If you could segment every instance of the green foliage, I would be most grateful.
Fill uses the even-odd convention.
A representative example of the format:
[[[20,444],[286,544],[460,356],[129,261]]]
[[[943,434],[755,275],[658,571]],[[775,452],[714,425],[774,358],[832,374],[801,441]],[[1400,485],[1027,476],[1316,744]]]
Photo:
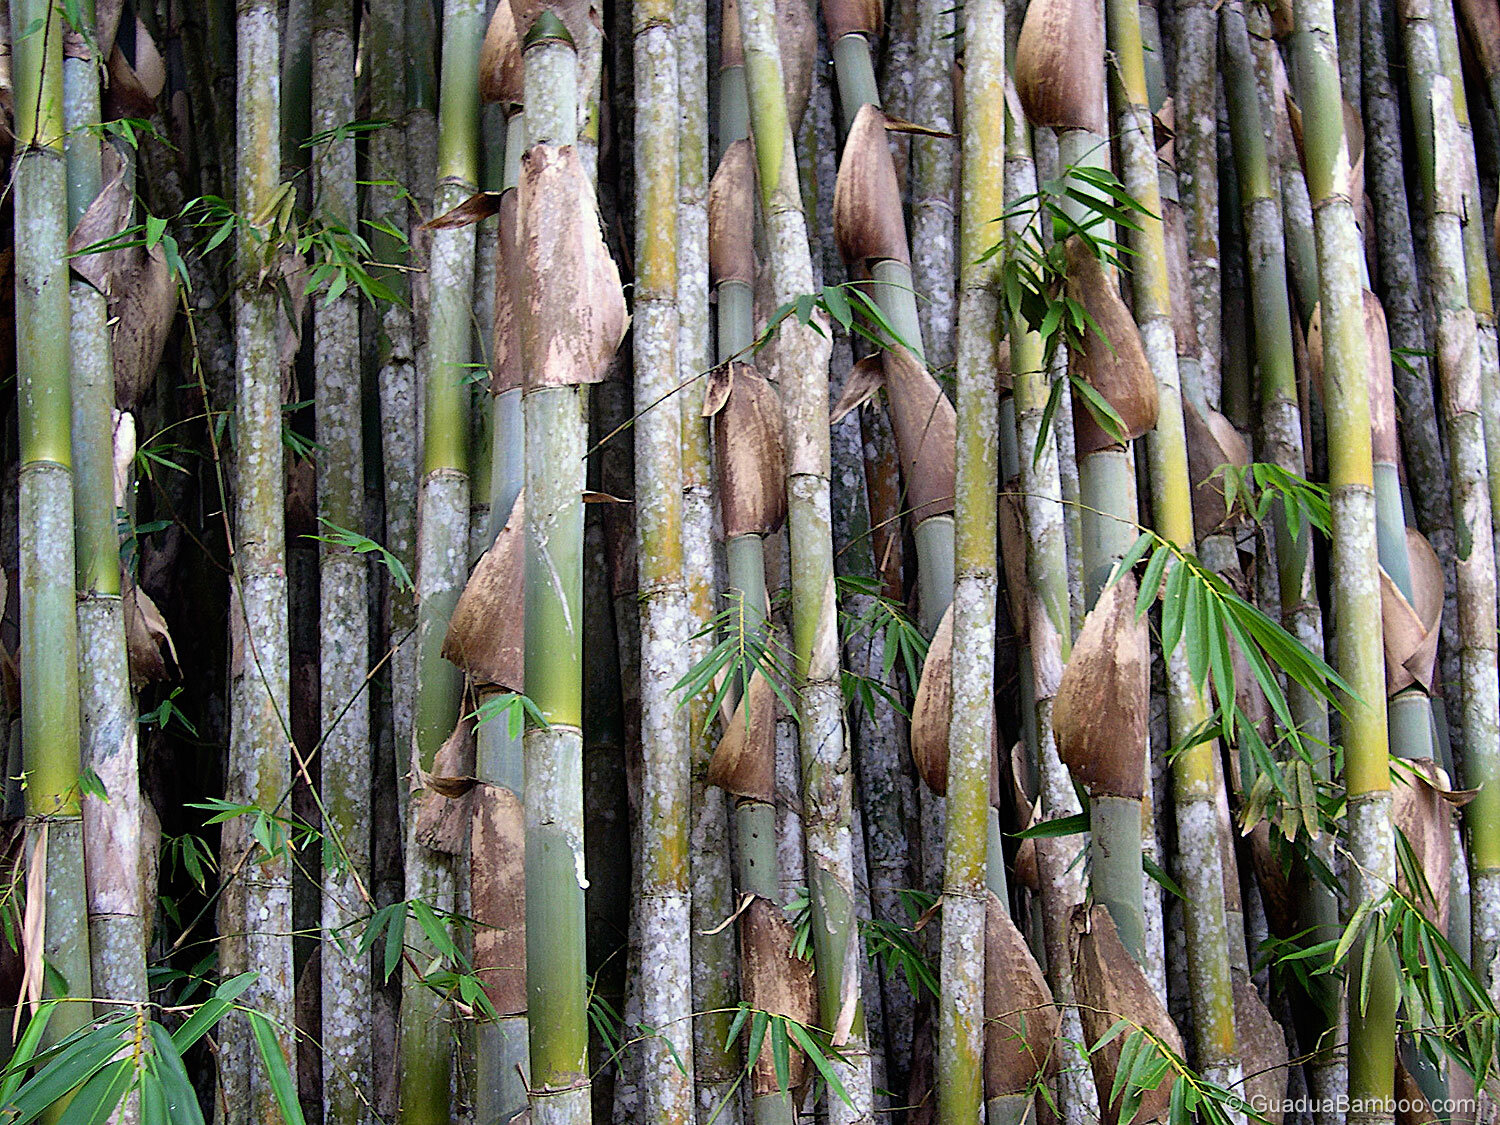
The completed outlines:
[[[735,1013],[726,1036],[725,1051],[731,1049],[748,1027],[745,1051],[745,1074],[749,1072],[765,1047],[769,1046],[778,1090],[784,1097],[790,1093],[791,1050],[801,1050],[828,1091],[847,1105],[854,1105],[832,1065],[832,1060],[845,1061],[845,1056],[833,1042],[829,1033],[786,1016],[772,1013],[741,1003]]]
[[[190,1010],[174,1032],[151,1015],[147,1006],[118,1009],[99,1017],[50,1048],[41,1047],[46,1029],[59,1004],[82,1002],[77,1000],[49,1000],[38,1006],[0,1078],[0,1119],[8,1125],[26,1125],[64,1102],[60,1125],[103,1125],[130,1094],[138,1095],[142,1122],[202,1125],[204,1119],[182,1055],[235,1011],[249,1021],[257,1054],[286,1125],[305,1125],[293,1080],[273,1023],[261,1013],[234,1003],[259,975],[250,971],[220,983],[203,1003]]]
[[[309,539],[354,551],[361,554],[374,553],[379,561],[388,571],[397,590],[409,591],[414,588],[409,570],[399,558],[378,542],[358,532],[339,526],[319,516],[317,521],[326,529],[326,534],[303,536]]]
[[[477,726],[495,720],[502,720],[506,725],[507,736],[512,739],[520,738],[528,717],[537,728],[546,729],[551,727],[546,717],[532,700],[522,693],[510,692],[501,692],[484,701],[469,717],[474,719]]]
[[[804,326],[811,327],[821,335],[827,335],[815,313],[822,313],[848,334],[864,339],[878,348],[903,347],[915,354],[921,349],[903,337],[892,324],[860,282],[846,282],[834,285],[824,285],[818,293],[802,294],[778,307],[762,331],[752,343],[750,350],[752,355],[763,348],[787,319],[794,318]]]
[[[915,941],[914,936],[938,908],[939,898],[931,893],[912,889],[903,889],[896,892],[909,919],[907,927],[881,918],[860,920],[860,929],[864,936],[867,959],[871,965],[882,967],[888,979],[903,976],[912,995],[920,996],[924,990],[936,999],[940,994],[937,969]]]
[[[175,702],[183,690],[182,686],[173,688],[154,708],[141,714],[137,722],[143,725],[155,725],[164,733],[170,733],[174,725],[179,726],[190,736],[194,738],[198,737],[198,730]]]
[[[709,725],[752,675],[762,675],[788,712],[795,716],[798,710],[792,699],[793,681],[791,654],[766,625],[764,618],[746,605],[743,594],[731,589],[725,596],[727,606],[694,634],[691,640],[720,637],[711,649],[701,657],[673,687],[673,692],[681,692],[680,708],[702,693],[710,693],[710,703],[702,722]]]
[[[380,944],[384,979],[388,980],[403,960],[422,984],[474,1014],[486,1019],[495,1019],[499,1015],[483,990],[483,985],[471,962],[453,935],[453,929],[472,929],[475,921],[465,916],[438,909],[420,899],[408,899],[377,909],[367,919],[350,924],[363,926],[356,948],[360,955],[367,955]],[[414,922],[437,956],[425,966],[418,964],[405,941],[408,922]]]
[[[1312,780],[1313,751],[1293,716],[1279,676],[1339,707],[1341,694],[1354,699],[1355,694],[1330,666],[1208,568],[1193,553],[1145,529],[1115,569],[1111,584],[1145,559],[1135,610],[1143,617],[1161,594],[1161,651],[1173,653],[1181,643],[1192,684],[1206,694],[1211,687],[1218,700],[1217,710],[1173,747],[1172,755],[1219,736],[1240,747],[1254,780],[1247,805],[1257,818],[1268,815],[1289,839],[1303,832],[1315,839],[1323,830],[1326,811]],[[1238,650],[1270,707],[1280,731],[1277,747],[1284,745],[1300,763],[1287,771],[1236,702],[1236,675],[1232,654]]]
[[[840,609],[840,630],[846,645],[858,645],[864,637],[867,644],[881,643],[882,661],[879,677],[864,676],[846,668],[840,670],[845,705],[860,704],[868,714],[875,712],[878,697],[904,717],[910,718],[904,694],[893,677],[898,667],[905,672],[907,686],[918,684],[929,645],[901,603],[884,596],[879,579],[847,575],[835,577],[841,606],[850,595],[867,597],[869,601],[858,615]]]
[[[254,804],[241,804],[218,798],[211,798],[203,802],[189,802],[186,807],[204,810],[212,814],[204,821],[205,826],[220,824],[243,817],[248,818],[250,836],[261,848],[254,862],[265,862],[277,857],[290,857],[310,843],[322,839],[322,834],[295,816],[279,815]]]
[[[1083,350],[1089,331],[1108,348],[1112,346],[1083,305],[1066,293],[1066,240],[1076,234],[1084,249],[1104,267],[1128,272],[1127,257],[1133,253],[1128,246],[1107,236],[1110,223],[1138,232],[1138,216],[1157,218],[1126,190],[1122,182],[1108,170],[1075,163],[1013,203],[997,221],[1022,220],[1022,231],[1012,232],[981,254],[981,263],[1002,254],[1000,273],[1002,332],[1033,331],[1042,339],[1044,366],[1049,366],[1059,346]],[[1053,418],[1062,401],[1064,390],[1070,387],[1100,427],[1115,440],[1124,441],[1124,422],[1104,397],[1087,382],[1070,374],[1067,379],[1053,382],[1044,410],[1033,460],[1039,460]],[[1045,245],[1037,236],[1043,224],[1049,225],[1052,237]],[[1083,207],[1086,217],[1076,220],[1069,211]]]

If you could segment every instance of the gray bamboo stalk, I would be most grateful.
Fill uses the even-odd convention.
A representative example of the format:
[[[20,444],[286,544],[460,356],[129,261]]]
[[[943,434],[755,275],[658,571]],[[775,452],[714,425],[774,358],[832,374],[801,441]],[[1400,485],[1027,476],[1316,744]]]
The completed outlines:
[[[1500,729],[1496,726],[1497,696],[1495,637],[1496,582],[1483,403],[1476,325],[1463,249],[1464,185],[1452,83],[1440,68],[1440,55],[1431,2],[1408,0],[1398,9],[1405,22],[1405,39],[1428,224],[1428,270],[1437,319],[1435,350],[1450,453],[1460,639],[1461,707],[1468,784],[1484,785],[1488,791],[1500,765]],[[1466,813],[1469,835],[1475,967],[1492,993],[1497,989],[1496,956],[1500,949],[1500,843],[1495,802],[1500,792],[1482,792]]]
[[[1036,716],[1039,793],[1044,820],[1076,815],[1083,811],[1069,773],[1060,760],[1052,732],[1052,706],[1073,639],[1064,500],[1059,472],[1059,444],[1053,430],[1043,428],[1044,411],[1051,392],[1052,376],[1044,365],[1041,336],[1016,324],[1010,333],[1011,361],[1019,459],[1019,480],[1024,502],[1027,537],[1027,622]],[[1062,1059],[1057,1092],[1060,1115],[1065,1125],[1077,1125],[1098,1115],[1097,1097],[1087,1059],[1078,1047],[1084,1038],[1075,998],[1068,937],[1072,908],[1085,899],[1081,865],[1073,863],[1077,850],[1065,839],[1037,841],[1046,966],[1055,1002],[1062,1006],[1061,1044],[1069,1044]],[[1014,204],[1037,189],[1037,173],[1029,141],[1030,132],[1011,89],[1008,96],[1005,182],[1008,235],[1014,240],[1038,237],[1036,219]]]
[[[437,751],[459,720],[463,689],[463,674],[440,654],[451,614],[468,576],[469,506],[469,365],[472,354],[471,295],[473,291],[476,233],[471,226],[436,230],[431,237],[429,271],[428,368],[424,374],[423,461],[417,541],[417,683],[410,754],[410,792],[413,798],[423,789]],[[483,0],[463,0],[444,6],[443,25],[444,66],[439,101],[437,183],[432,206],[440,214],[474,193],[479,177],[478,52],[485,28]],[[437,952],[414,917],[407,922],[406,941],[417,951],[403,976],[399,1036],[401,1122],[426,1125],[450,1120],[453,1047],[446,1000],[422,981],[420,973]],[[416,800],[407,802],[406,896],[440,911],[457,909],[457,874],[454,858],[429,847],[417,837]]]
[[[951,707],[937,1040],[937,1118],[942,1125],[959,1125],[979,1119],[983,1104],[986,903],[989,878],[1004,878],[1003,854],[989,855],[991,741],[994,735],[994,676],[999,466],[999,416],[996,384],[999,256],[980,262],[984,251],[1000,232],[992,225],[1004,208],[1005,9],[1003,0],[971,0],[965,11],[965,114],[960,217],[961,288],[957,358],[957,439]],[[914,148],[919,183],[942,183],[943,153]],[[926,77],[929,57],[923,55],[919,73]],[[919,95],[927,92],[927,83],[919,81]]]
[[[404,270],[385,268],[377,274],[402,300],[379,304],[372,311],[374,353],[380,408],[380,431],[384,493],[384,544],[411,572],[415,571],[415,535],[419,469],[419,397],[417,392],[413,332],[412,288]],[[372,117],[393,122],[369,136],[366,215],[383,221],[395,232],[394,237],[376,228],[369,232],[376,262],[390,267],[407,253],[408,209],[401,195],[403,181],[416,187],[408,172],[408,82],[411,69],[408,64],[406,0],[370,0],[364,26]],[[391,743],[395,749],[397,777],[405,774],[409,757],[416,676],[415,593],[387,584],[386,638],[393,651],[389,663]],[[407,789],[397,783],[398,804],[404,821]],[[416,114],[431,129],[430,103]],[[426,88],[419,78],[416,91]]]
[[[914,137],[911,142],[912,191],[911,262],[913,285],[919,297],[917,308],[926,361],[933,369],[944,370],[954,363],[955,325],[959,309],[956,287],[960,266],[955,260],[956,217],[959,191],[958,141],[945,137]],[[912,118],[943,132],[954,131],[954,84],[955,8],[945,0],[919,0],[916,45],[916,79]],[[1004,51],[1003,37],[996,50]]]
[[[320,960],[325,1122],[356,1125],[368,1118],[365,1090],[373,1077],[369,1028],[372,1000],[369,956],[361,953],[351,924],[365,912],[370,874],[370,711],[364,680],[369,667],[367,605],[368,565],[363,555],[325,543],[320,556],[320,679],[322,722],[321,762],[323,829],[333,844],[323,871],[322,921],[325,937]],[[357,289],[351,287],[334,302],[318,301],[314,314],[315,405],[319,446],[317,498],[322,519],[341,528],[358,528],[363,524],[364,497],[361,386],[359,365]],[[325,0],[313,11],[311,127],[314,136],[338,129],[355,118],[354,42],[351,11],[337,0]],[[357,206],[354,138],[348,136],[319,143],[313,155],[315,206],[328,219],[354,229]]]
[[[264,230],[260,242],[242,235],[237,264],[242,278],[236,306],[236,581],[230,628],[237,633],[231,672],[231,727],[226,799],[272,811],[284,800],[291,787],[288,717],[289,651],[284,535],[281,423],[281,378],[277,332],[279,308],[275,290],[263,281],[266,252],[276,244]],[[243,933],[238,952],[260,975],[243,1000],[275,1022],[281,1048],[294,1069],[291,871],[286,853],[266,857],[252,840],[244,817],[225,825],[222,871],[241,871],[242,888],[220,911],[228,933]],[[278,151],[279,95],[277,83],[279,40],[276,6],[262,0],[238,8],[238,43],[236,207],[239,214],[264,223],[280,185]],[[281,1118],[265,1071],[250,1067],[249,1027],[240,1022],[229,1036],[229,1070],[239,1069],[246,1086],[230,1091],[228,1121],[277,1121]],[[233,949],[222,967],[235,972]],[[243,909],[238,919],[231,916],[237,897]]]
[[[861,959],[853,910],[850,757],[843,727],[830,509],[828,403],[829,342],[813,326],[783,325],[774,346],[785,410],[794,656],[801,692],[802,817],[807,849],[813,944],[822,1022],[845,1047],[845,1061],[834,1062],[852,1104],[830,1098],[829,1118],[832,1125],[864,1125],[873,1119],[873,1096],[860,999]],[[774,5],[766,0],[746,0],[739,9],[769,257],[777,303],[812,290],[812,264],[787,116]]]
[[[1379,256],[1378,289],[1387,318],[1392,347],[1403,349],[1405,362],[1395,365],[1393,373],[1401,406],[1401,429],[1407,481],[1416,509],[1418,526],[1430,537],[1448,541],[1444,556],[1451,550],[1452,524],[1445,453],[1442,444],[1420,300],[1421,291],[1405,175],[1400,103],[1390,72],[1384,22],[1379,3],[1363,4],[1362,31],[1366,190],[1374,204],[1374,228]]]
[[[695,632],[714,615],[716,601],[712,459],[709,422],[701,416],[705,385],[697,376],[713,365],[710,332],[707,196],[709,170],[707,0],[678,0],[674,29],[679,93],[677,238],[678,384],[687,384],[680,397],[683,506],[683,577],[687,592],[687,611]],[[710,935],[733,910],[733,887],[730,862],[729,802],[722,790],[706,785],[706,770],[716,742],[706,718],[706,701],[699,698],[688,706],[689,750],[692,759],[691,892],[693,947],[693,1011],[705,1014],[693,1020],[695,1068],[700,1120],[739,1125],[739,1103],[729,1094],[741,1068],[736,1051],[725,1046],[736,990],[736,942],[732,926]],[[687,660],[690,667],[707,652],[712,641],[705,636],[689,644]]]
[[[642,1020],[657,1033],[645,1041],[646,1115],[664,1125],[686,1125],[694,1120],[692,985],[689,862],[692,783],[687,717],[673,688],[687,671],[687,642],[692,632],[684,581],[682,420],[679,397],[671,393],[679,380],[677,292],[678,124],[680,114],[673,0],[652,0],[634,7],[636,224],[634,346],[636,488],[635,503],[641,632],[641,722],[640,895]]]
[[[62,977],[43,984],[46,997],[92,996],[83,832],[78,791],[80,740],[78,642],[74,591],[75,561],[69,350],[59,343],[69,337],[68,241],[64,151],[63,10],[51,0],[14,0],[11,27],[27,30],[14,43],[16,286],[15,309],[20,460],[18,488],[22,761],[25,775],[26,867],[42,870],[45,881],[44,948],[37,950]],[[50,1043],[86,1025],[92,1015],[89,1003],[61,1004],[48,1027]]]
[[[121,596],[121,572],[116,514],[113,410],[114,388],[108,319],[104,295],[77,276],[71,282],[72,431],[77,586],[81,759],[100,780],[108,799],[86,796],[82,802],[87,872],[90,947],[95,994],[115,1000],[145,1001],[148,997],[145,956],[147,891],[139,858],[144,848],[135,702],[131,692]],[[87,50],[64,55],[64,116],[70,136],[66,146],[69,228],[74,227],[103,187],[100,143],[87,128],[100,120],[100,77]],[[135,1121],[134,1104],[121,1107],[122,1125]],[[85,27],[94,25],[93,5],[81,6]]]
[[[1194,541],[1190,485],[1167,264],[1159,186],[1146,87],[1137,0],[1110,0],[1108,29],[1119,72],[1118,124],[1123,177],[1127,189],[1145,208],[1131,242],[1135,253],[1131,278],[1137,320],[1146,354],[1156,378],[1159,410],[1155,428],[1146,436],[1154,519],[1159,535],[1187,549]],[[1234,1087],[1241,1078],[1231,973],[1230,932],[1226,916],[1218,805],[1224,784],[1216,768],[1217,744],[1209,740],[1180,752],[1173,761],[1174,795],[1181,869],[1187,898],[1185,917],[1197,1065],[1214,1080]],[[1173,741],[1179,743],[1208,718],[1207,702],[1188,670],[1185,646],[1166,653],[1169,722]]]
[[[1350,902],[1379,899],[1395,876],[1386,716],[1380,701],[1384,693],[1384,664],[1380,632],[1371,626],[1380,614],[1375,512],[1361,276],[1361,244],[1351,201],[1353,186],[1343,122],[1332,5],[1328,0],[1296,0],[1295,15],[1304,42],[1296,70],[1307,157],[1307,183],[1313,208],[1318,249],[1332,517],[1333,612],[1339,672],[1357,696],[1347,701],[1343,721],[1345,790],[1348,796]],[[1376,1106],[1389,1106],[1392,1099],[1395,1001],[1393,967],[1383,951],[1377,952],[1363,1005],[1350,1005],[1348,1095]],[[1390,1121],[1390,1111],[1377,1110],[1363,1119]]]
[[[1218,211],[1219,193],[1217,155],[1218,27],[1217,4],[1210,0],[1179,0],[1176,13],[1177,48],[1176,69],[1175,150],[1188,233],[1193,312],[1200,342],[1199,355],[1206,401],[1217,409],[1220,395],[1221,314]]]

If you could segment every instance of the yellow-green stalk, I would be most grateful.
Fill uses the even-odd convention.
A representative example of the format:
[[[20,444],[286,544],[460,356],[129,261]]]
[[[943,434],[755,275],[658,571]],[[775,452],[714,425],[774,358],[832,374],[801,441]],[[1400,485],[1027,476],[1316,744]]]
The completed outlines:
[[[1379,629],[1380,607],[1370,424],[1361,282],[1361,244],[1351,201],[1353,187],[1344,128],[1332,4],[1325,0],[1297,0],[1294,11],[1303,43],[1296,69],[1297,94],[1303,115],[1308,191],[1312,203],[1318,252],[1319,292],[1322,320],[1332,522],[1333,609],[1338,670],[1354,694],[1346,700],[1343,719],[1344,779],[1348,804],[1349,900],[1352,906],[1380,898],[1395,878],[1386,715],[1380,703],[1384,690],[1384,662]],[[1387,949],[1372,950],[1368,986],[1351,976],[1349,1008],[1349,1096],[1376,1110],[1362,1120],[1389,1121],[1394,1078],[1394,967]]]
[[[21,731],[25,778],[27,867],[45,873],[44,956],[60,978],[49,976],[43,987],[50,998],[93,996],[79,787],[80,754],[78,640],[76,617],[73,468],[69,339],[68,240],[64,151],[63,5],[46,0],[13,0],[11,27],[28,31],[15,38],[15,310],[20,448],[19,507]],[[87,1002],[60,1005],[47,1029],[52,1042],[85,1026],[93,1015]]]
[[[416,836],[418,796],[438,750],[459,720],[464,677],[441,653],[453,608],[468,576],[470,362],[472,354],[471,304],[476,236],[473,227],[451,227],[433,231],[429,260],[428,365],[425,373],[420,518],[417,529],[417,683],[411,745],[405,874],[406,897],[438,910],[454,910],[457,890],[455,858],[428,846]],[[418,951],[403,976],[400,1024],[400,1120],[411,1125],[449,1121],[453,1051],[448,1002],[420,978],[437,952],[414,917],[407,924],[407,943]],[[447,4],[443,14],[443,67],[439,104],[436,212],[443,213],[475,192],[479,176],[478,53],[485,27],[483,0]]]
[[[95,843],[85,849],[94,994],[112,999],[142,1001],[148,998],[145,955],[147,893],[139,860],[144,847],[136,711],[130,683],[123,612],[114,464],[114,379],[105,294],[76,275],[71,281],[72,433],[82,762],[97,775],[108,799],[83,798],[84,836]],[[93,58],[64,57],[64,113],[70,136],[66,144],[69,228],[73,228],[104,187],[99,138],[88,128],[100,120],[100,81]],[[84,2],[79,9],[85,28],[95,28],[95,5]]]
[[[980,258],[1003,232],[995,220],[1004,211],[1005,10],[1003,0],[970,0],[965,10],[965,122],[960,207],[961,296],[958,319],[955,541],[953,581],[952,710],[950,723],[938,1019],[937,1096],[939,1125],[965,1125],[980,1119],[984,1104],[986,878],[998,876],[1004,894],[1004,855],[989,848],[991,748],[994,731],[995,624],[998,565],[999,412],[997,388],[999,312],[996,287],[1001,257]],[[994,1117],[1008,1125],[1025,1120],[1028,1098],[1001,1098]]]
[[[636,475],[635,514],[641,643],[641,801],[638,855],[641,865],[639,898],[641,1019],[658,1034],[641,1045],[647,1075],[645,1112],[660,1125],[690,1125],[694,1120],[691,933],[689,863],[692,790],[687,718],[674,689],[687,670],[688,638],[693,633],[684,579],[682,417],[680,398],[672,393],[679,379],[677,291],[678,121],[680,114],[673,0],[644,0],[634,6],[636,254],[633,317]]]
[[[794,660],[801,695],[800,740],[812,935],[822,1022],[843,1043],[845,1061],[834,1062],[851,1102],[830,1098],[829,1119],[835,1125],[870,1122],[873,1100],[860,997],[861,954],[853,907],[850,758],[844,734],[830,512],[828,402],[829,341],[817,328],[789,322],[781,327],[774,346],[784,400]],[[813,290],[812,266],[786,106],[774,5],[768,0],[745,0],[740,7],[740,21],[768,253],[778,304]]]
[[[1188,551],[1194,544],[1192,498],[1168,277],[1166,248],[1137,0],[1108,0],[1109,43],[1117,61],[1119,132],[1125,187],[1143,206],[1132,241],[1132,289],[1142,340],[1158,385],[1157,424],[1147,438],[1154,520],[1158,535]],[[1178,753],[1172,763],[1181,870],[1187,901],[1184,912],[1197,1064],[1214,1080],[1233,1087],[1241,1078],[1229,944],[1234,937],[1227,920],[1218,808],[1223,782],[1216,768],[1217,742],[1201,740]],[[1174,742],[1181,743],[1207,719],[1209,709],[1203,691],[1191,681],[1184,642],[1166,654],[1169,725]]]

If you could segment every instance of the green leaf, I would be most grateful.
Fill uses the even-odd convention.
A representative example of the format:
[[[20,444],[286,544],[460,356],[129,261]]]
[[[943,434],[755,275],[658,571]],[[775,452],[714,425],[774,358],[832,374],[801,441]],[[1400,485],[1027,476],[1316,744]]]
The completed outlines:
[[[270,1021],[258,1011],[245,1010],[262,1064],[285,1125],[306,1125],[297,1095],[297,1091],[278,1037]]]
[[[786,1026],[790,1035],[802,1049],[827,1084],[830,1091],[846,1104],[852,1106],[853,1102],[821,1048],[815,1043],[812,1037],[802,1025],[793,1020],[786,1019]]]
[[[155,1050],[158,1073],[173,1125],[204,1125],[198,1101],[180,1054],[172,1038],[162,1026],[153,1021],[150,1026],[152,1041]]]
[[[1075,835],[1087,832],[1090,826],[1090,818],[1087,812],[1046,820],[1018,832],[1009,834],[1018,839],[1053,838]]]
[[[198,1007],[188,1019],[173,1033],[172,1038],[175,1048],[179,1053],[187,1050],[218,1023],[231,1008],[234,1002],[260,975],[256,970],[237,975],[219,984],[211,997]]]

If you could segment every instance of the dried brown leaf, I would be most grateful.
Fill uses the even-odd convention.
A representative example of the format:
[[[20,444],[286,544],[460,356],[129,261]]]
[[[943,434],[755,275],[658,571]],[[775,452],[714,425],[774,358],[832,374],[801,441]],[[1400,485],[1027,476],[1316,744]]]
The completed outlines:
[[[1218,470],[1225,465],[1243,468],[1251,462],[1250,452],[1243,439],[1226,417],[1210,409],[1206,418],[1185,397],[1183,407],[1190,476],[1193,486],[1192,498],[1195,534],[1200,540],[1221,528],[1234,514],[1226,509],[1225,477]]]
[[[501,1016],[521,1014],[526,1010],[525,940],[524,807],[514,792],[497,785],[483,785],[476,790],[472,802],[470,883],[472,915],[478,924],[474,933],[474,968],[489,998]]]
[[[931,640],[912,710],[910,737],[913,759],[918,773],[933,792],[945,796],[948,780],[949,734],[952,705],[952,670],[953,612],[950,604]]]
[[[592,185],[573,146],[536,145],[523,155],[520,188],[520,242],[524,257],[524,302],[521,309],[521,341],[528,387],[593,383],[608,378],[611,362],[627,328],[628,320],[618,270],[604,243]]]
[[[871,354],[856,362],[845,379],[842,392],[830,412],[830,425],[837,425],[852,411],[863,405],[876,395],[884,384],[884,367],[879,354]]]
[[[514,15],[510,3],[498,3],[489,23],[481,51],[479,67],[479,86],[481,98],[485,103],[498,103],[506,106],[519,105],[523,100],[524,69],[520,38],[516,28]]]
[[[883,353],[884,383],[906,490],[905,499],[913,524],[954,509],[956,485],[956,415],[954,407],[924,364],[905,348],[893,347]]]
[[[743,999],[753,1009],[787,1017],[805,1025],[814,1025],[819,1017],[812,962],[801,960],[792,953],[795,931],[778,906],[766,898],[756,896],[739,918]],[[751,1092],[758,1095],[775,1093],[778,1089],[769,1035],[752,1067]],[[802,1052],[792,1045],[789,1086],[794,1089],[801,1085],[806,1075],[806,1060]]]
[[[708,203],[710,281],[716,286],[727,281],[736,281],[753,286],[755,282],[754,226],[756,169],[750,140],[743,139],[733,143],[725,152],[711,181]]]
[[[1101,8],[1091,0],[1034,0],[1027,7],[1015,53],[1015,83],[1029,121],[1035,126],[1081,129],[1098,134],[1108,133],[1105,111],[1104,31]]]
[[[904,222],[902,196],[886,136],[884,113],[869,103],[860,108],[845,144],[836,181],[833,210],[835,239],[847,267],[857,277],[867,277],[875,261],[892,260],[909,264],[910,255]]]
[[[122,612],[124,619],[128,660],[132,686],[138,689],[146,684],[175,678],[179,666],[174,644],[166,620],[151,597],[135,583],[127,580],[122,591]]]
[[[431,231],[462,228],[483,221],[499,212],[503,193],[496,191],[481,191],[471,195],[447,211],[423,224],[423,229]]]
[[[1157,994],[1120,940],[1107,907],[1079,905],[1073,911],[1070,938],[1075,987],[1085,1040],[1092,1044],[1103,1038],[1117,1020],[1124,1019],[1153,1033],[1180,1057],[1184,1050],[1180,1035]],[[1109,1105],[1108,1094],[1112,1089],[1122,1050],[1131,1032],[1123,1032],[1089,1056],[1104,1125],[1119,1125],[1118,1102]],[[1170,1069],[1156,1088],[1144,1095],[1132,1123],[1166,1119],[1174,1076]]]
[[[725,732],[709,762],[707,782],[737,796],[771,803],[775,797],[775,691],[765,676],[757,672],[751,676],[749,689],[743,695],[728,722]]]
[[[462,669],[476,685],[493,685],[515,692],[523,691],[524,555],[524,493],[518,495],[506,523],[477,564],[455,606],[443,644],[441,655]]]
[[[1095,796],[1107,795],[1138,799],[1143,795],[1149,701],[1146,623],[1135,614],[1136,582],[1128,573],[1104,590],[1088,615],[1061,678],[1053,710],[1053,726],[1059,754],[1076,780]]]
[[[416,778],[412,800],[415,804],[414,838],[422,845],[434,851],[451,855],[463,855],[471,819],[472,789],[453,784],[457,779],[472,777],[476,767],[475,720],[465,715],[435,754],[431,771],[422,771]],[[444,795],[443,789],[450,791],[463,790],[458,797]]]
[[[748,364],[734,364],[733,388],[714,423],[715,454],[720,478],[721,517],[726,540],[746,534],[772,534],[782,526],[786,517],[784,429],[780,397],[770,383]]]
[[[1033,1088],[1038,1076],[1056,1073],[1059,1060],[1056,1046],[1061,1016],[1038,964],[1003,903],[993,893],[986,893],[985,987],[985,1098],[1023,1093]]]
[[[1090,384],[1111,406],[1122,420],[1127,440],[1143,435],[1155,425],[1159,406],[1155,376],[1147,360],[1136,323],[1111,280],[1105,274],[1100,263],[1075,234],[1066,244],[1067,296],[1081,304],[1092,319],[1080,346],[1069,350],[1069,374]],[[1107,448],[1116,440],[1104,431],[1081,403],[1074,409],[1076,446],[1080,454]]]

